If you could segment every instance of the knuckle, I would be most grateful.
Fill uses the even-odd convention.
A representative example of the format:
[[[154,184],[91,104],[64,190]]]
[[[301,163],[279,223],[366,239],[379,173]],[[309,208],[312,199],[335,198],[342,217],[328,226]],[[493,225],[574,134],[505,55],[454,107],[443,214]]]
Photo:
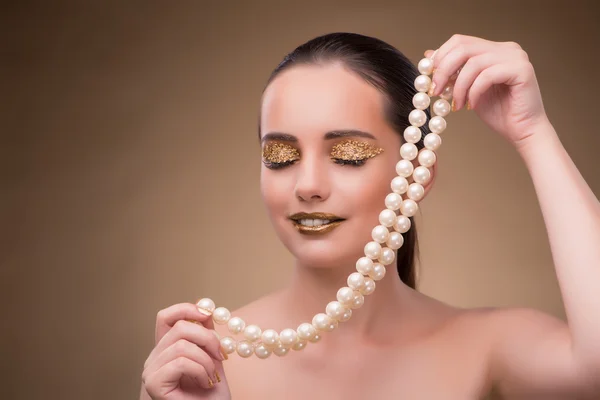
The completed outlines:
[[[183,357],[179,357],[173,361],[173,366],[179,371],[185,370],[187,365],[187,359]]]
[[[509,42],[505,42],[508,47],[516,49],[521,49],[521,47],[517,42],[511,41],[507,41]]]
[[[527,52],[525,50],[521,49],[519,49],[518,56],[524,60],[529,61],[529,57]]]
[[[173,329],[180,333],[187,331],[188,327],[188,325],[185,320],[179,320],[173,325]]]
[[[166,318],[166,311],[167,310],[163,309],[159,311],[158,311],[156,316],[156,320],[157,322],[161,322],[165,320]]]
[[[174,350],[177,354],[182,354],[186,352],[186,351],[189,347],[189,343],[187,340],[183,339],[179,339],[173,346]]]

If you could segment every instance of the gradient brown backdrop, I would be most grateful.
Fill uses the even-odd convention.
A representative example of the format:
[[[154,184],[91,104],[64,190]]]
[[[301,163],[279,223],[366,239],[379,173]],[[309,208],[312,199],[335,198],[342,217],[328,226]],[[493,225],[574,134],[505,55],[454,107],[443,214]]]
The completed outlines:
[[[269,73],[287,52],[313,36],[332,31],[353,31],[382,38],[399,48],[416,64],[426,49],[436,48],[456,32],[499,41],[517,40],[530,55],[541,87],[546,109],[564,144],[595,193],[600,193],[600,171],[596,153],[600,146],[597,118],[599,13],[594,1],[392,2],[296,2],[283,5],[274,2],[168,1],[161,2],[31,3],[2,7],[2,121],[1,264],[2,306],[0,399],[137,399],[142,365],[153,345],[154,320],[158,309],[206,295],[233,309],[285,284],[292,259],[270,228],[258,191],[260,156],[256,130],[259,97]],[[419,220],[422,257],[420,290],[437,298],[460,306],[519,305],[534,307],[565,318],[544,226],[529,174],[515,151],[470,112],[462,111],[449,117],[449,129],[440,154],[440,176]]]

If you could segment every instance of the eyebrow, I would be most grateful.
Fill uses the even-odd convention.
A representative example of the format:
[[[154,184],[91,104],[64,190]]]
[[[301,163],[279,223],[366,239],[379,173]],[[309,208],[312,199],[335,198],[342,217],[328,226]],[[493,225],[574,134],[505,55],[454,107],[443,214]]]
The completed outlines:
[[[376,137],[370,133],[358,130],[336,130],[325,133],[324,138],[326,140],[331,140],[340,138],[351,137],[361,137],[373,139],[376,139]],[[271,132],[266,134],[261,138],[261,142],[264,142],[266,140],[276,140],[292,142],[298,142],[298,139],[294,136],[290,134],[279,132]]]

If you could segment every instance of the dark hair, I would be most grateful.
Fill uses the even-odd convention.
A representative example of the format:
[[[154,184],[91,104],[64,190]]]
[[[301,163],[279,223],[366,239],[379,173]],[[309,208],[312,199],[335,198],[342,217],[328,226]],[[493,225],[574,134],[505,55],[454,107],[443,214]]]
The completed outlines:
[[[283,71],[298,64],[325,64],[338,61],[383,93],[386,100],[384,113],[386,118],[396,132],[403,138],[404,129],[409,126],[408,117],[413,108],[412,100],[417,91],[414,87],[415,78],[420,74],[415,65],[397,49],[382,40],[354,33],[329,33],[315,38],[299,46],[285,57],[269,77],[266,86]],[[411,288],[416,289],[416,261],[419,257],[417,233],[413,218],[411,216],[411,229],[404,235],[405,243],[397,252],[397,269],[401,280]],[[421,129],[423,137],[430,131],[426,123]],[[423,139],[416,144],[419,150],[423,148]],[[429,121],[430,111],[426,108],[425,112]]]

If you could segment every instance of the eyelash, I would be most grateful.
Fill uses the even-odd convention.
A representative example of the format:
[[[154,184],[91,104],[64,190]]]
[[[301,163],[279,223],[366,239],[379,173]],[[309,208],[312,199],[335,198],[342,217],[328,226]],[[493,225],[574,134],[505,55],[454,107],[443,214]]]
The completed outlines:
[[[335,163],[342,166],[348,165],[354,167],[359,167],[365,164],[368,158],[357,160],[348,160],[331,158]],[[291,165],[298,160],[294,160],[292,161],[288,161],[280,163],[264,162],[265,166],[270,169],[276,170],[277,169],[281,169],[287,166]]]

